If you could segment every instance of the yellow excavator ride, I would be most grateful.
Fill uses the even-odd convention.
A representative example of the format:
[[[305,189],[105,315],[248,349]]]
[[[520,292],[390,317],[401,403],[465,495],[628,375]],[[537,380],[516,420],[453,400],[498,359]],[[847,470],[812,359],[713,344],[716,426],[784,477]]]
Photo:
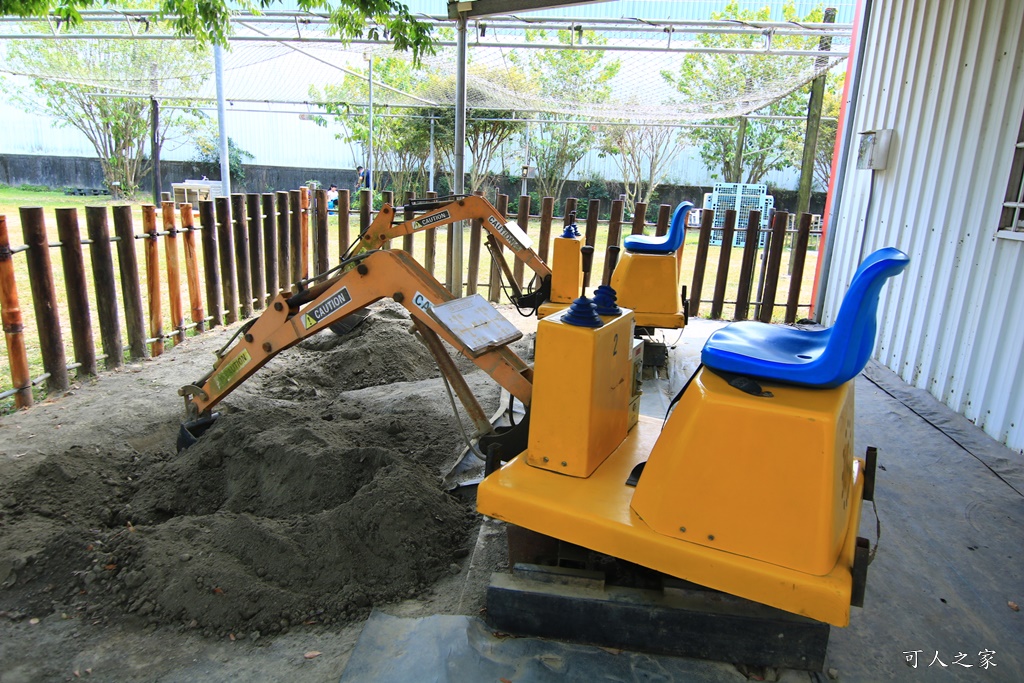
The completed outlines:
[[[853,456],[853,382],[873,348],[878,294],[886,279],[905,269],[907,257],[893,248],[874,253],[861,265],[832,329],[808,330],[754,323],[733,323],[711,336],[702,354],[703,364],[676,397],[664,421],[638,415],[639,366],[633,334],[639,314],[615,299],[614,284],[630,289],[626,273],[597,293],[596,303],[583,295],[577,273],[582,271],[581,245],[556,246],[554,274],[536,255],[526,234],[480,197],[467,197],[431,209],[416,220],[394,223],[394,209],[385,207],[336,271],[308,290],[280,293],[260,317],[241,327],[207,376],[182,388],[187,420],[179,446],[189,446],[213,421],[212,407],[279,352],[382,298],[390,298],[406,307],[426,341],[442,339],[479,366],[527,408],[528,418],[520,422],[517,436],[492,442],[501,450],[478,489],[477,508],[484,515],[672,576],[836,626],[848,625],[851,605],[861,603],[868,559],[867,541],[858,538],[861,504],[873,491],[874,462]],[[504,345],[512,336],[472,343],[447,319],[458,301],[407,253],[381,249],[390,238],[468,218],[482,219],[489,235],[535,271],[543,284],[537,291],[565,292],[578,287],[581,295],[539,320],[533,368]],[[665,270],[657,259],[675,262],[675,254],[660,243],[647,252],[627,247],[628,272],[663,271],[676,302],[677,266]],[[481,435],[490,429],[478,408],[470,411]],[[570,260],[564,287],[559,278],[563,252]],[[690,205],[681,205],[672,221],[684,221]],[[477,295],[472,305],[490,307]],[[461,395],[468,410],[475,402]]]

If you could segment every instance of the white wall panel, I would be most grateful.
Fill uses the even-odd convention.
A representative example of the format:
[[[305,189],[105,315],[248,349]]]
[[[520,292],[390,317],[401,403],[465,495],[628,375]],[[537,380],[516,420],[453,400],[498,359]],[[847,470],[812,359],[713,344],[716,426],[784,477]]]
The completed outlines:
[[[845,168],[846,184],[839,214],[833,219],[836,243],[824,314],[830,324],[861,256],[883,246],[897,246],[911,255],[911,266],[882,292],[876,357],[912,385],[923,388],[1016,450],[1024,451],[1024,391],[1024,364],[1021,360],[1024,332],[1024,242],[996,238],[995,229],[1007,182],[1013,146],[1024,109],[1024,0],[973,0],[969,2],[875,1],[869,24],[863,74],[852,130],[895,129],[888,167],[875,173],[857,169],[854,154]]]

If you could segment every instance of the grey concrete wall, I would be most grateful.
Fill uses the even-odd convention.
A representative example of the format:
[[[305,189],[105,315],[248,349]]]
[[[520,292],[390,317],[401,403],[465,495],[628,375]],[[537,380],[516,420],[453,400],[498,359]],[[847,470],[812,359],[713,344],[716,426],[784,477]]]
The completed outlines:
[[[58,189],[65,187],[98,188],[105,187],[99,160],[91,158],[24,155],[0,155],[0,183],[17,186],[22,184],[45,185]],[[296,189],[311,180],[318,180],[325,188],[332,183],[343,189],[353,189],[356,179],[355,172],[350,170],[245,165],[245,181],[232,184],[232,192],[270,192]],[[204,174],[214,180],[220,176],[191,162],[166,161],[161,164],[162,191],[170,192],[172,183],[201,178]],[[704,192],[711,192],[711,187],[663,185],[659,190],[659,202],[674,206],[685,199],[701,206]],[[771,189],[778,210],[793,210],[796,202],[796,191]],[[582,182],[570,181],[566,185],[565,192],[578,197],[582,206],[586,206],[588,191]],[[622,189],[620,183],[607,183],[600,195],[604,198],[602,210],[608,212],[610,198],[617,198]],[[517,202],[520,189],[518,181],[507,180],[497,187]],[[822,213],[825,199],[825,192],[812,193],[810,205],[811,213]],[[152,179],[147,175],[140,185],[140,197],[148,196],[152,186]],[[536,214],[541,208],[531,204],[531,212]]]
[[[106,187],[98,158],[62,157],[0,154],[0,183],[13,186],[25,184],[44,185],[57,189],[68,187],[99,189]],[[340,171],[336,169],[296,168],[246,165],[245,169],[246,177],[242,183],[233,183],[232,190],[243,192],[270,192],[296,189],[310,180],[318,180],[326,187],[333,183],[342,188],[352,189],[356,180],[354,171]],[[164,161],[161,165],[162,191],[170,192],[172,183],[203,176],[204,172],[200,167],[190,162]],[[153,187],[151,177],[146,175],[140,185],[140,196],[147,196]]]

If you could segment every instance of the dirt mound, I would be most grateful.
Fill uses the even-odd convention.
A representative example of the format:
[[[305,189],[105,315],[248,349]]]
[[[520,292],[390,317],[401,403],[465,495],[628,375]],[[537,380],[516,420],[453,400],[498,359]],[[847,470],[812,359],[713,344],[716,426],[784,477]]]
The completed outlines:
[[[420,593],[466,554],[472,511],[440,490],[439,476],[461,451],[461,437],[432,358],[411,333],[405,312],[384,304],[352,332],[339,338],[328,331],[282,354],[222,403],[224,415],[198,444],[178,455],[170,444],[149,448],[143,434],[109,447],[75,447],[21,468],[18,475],[0,484],[0,592],[0,611],[85,613],[97,619],[130,613],[150,624],[173,623],[211,633],[275,633],[299,623],[338,623],[365,615],[371,606]],[[501,390],[479,371],[466,377],[487,412],[496,409]]]

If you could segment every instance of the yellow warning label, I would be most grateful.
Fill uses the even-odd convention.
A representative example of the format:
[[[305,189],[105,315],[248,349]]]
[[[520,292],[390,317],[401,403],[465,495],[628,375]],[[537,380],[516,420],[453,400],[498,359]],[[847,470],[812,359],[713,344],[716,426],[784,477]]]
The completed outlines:
[[[244,350],[213,376],[211,384],[215,392],[219,393],[225,389],[236,375],[252,360],[248,350]]]

